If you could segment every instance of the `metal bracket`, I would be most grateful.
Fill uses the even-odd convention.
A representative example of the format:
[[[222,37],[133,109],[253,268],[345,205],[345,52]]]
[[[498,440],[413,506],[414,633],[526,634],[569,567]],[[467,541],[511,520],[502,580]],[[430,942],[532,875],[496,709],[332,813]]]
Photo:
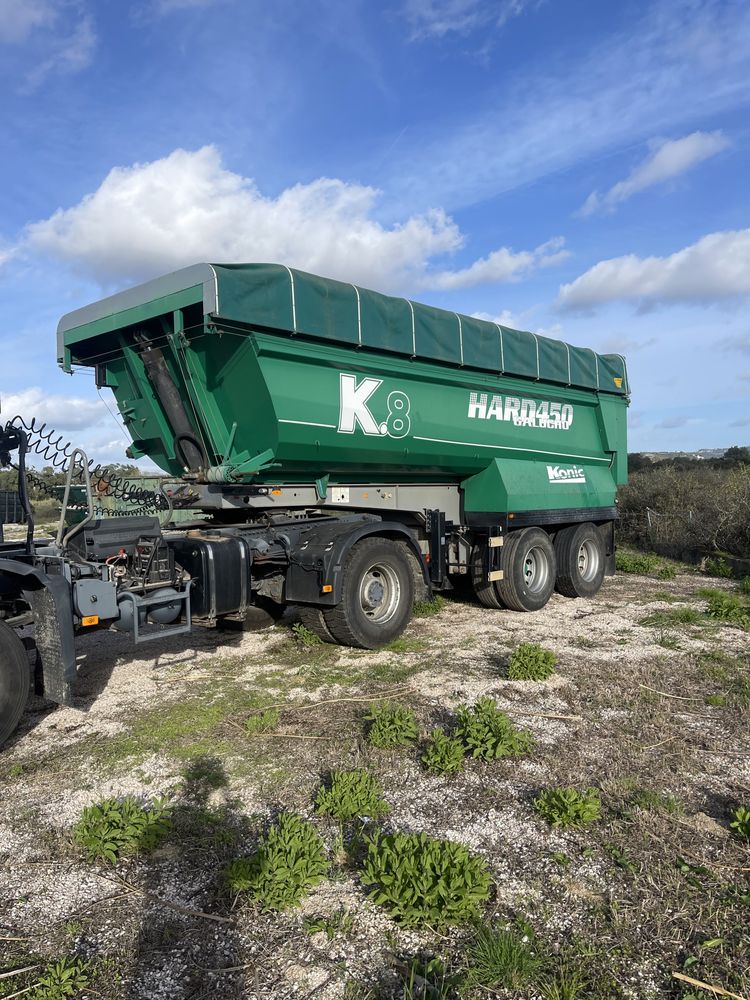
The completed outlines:
[[[133,602],[133,630],[134,644],[138,645],[146,642],[192,632],[192,620],[190,600],[190,587],[193,581],[189,581],[184,592],[173,595],[165,595],[156,599],[145,597],[140,597],[128,591],[120,595],[120,600],[127,599]],[[140,633],[139,612],[144,609],[148,610],[167,604],[175,603],[177,601],[183,602],[185,607],[185,623],[175,626],[170,626],[145,633]]]

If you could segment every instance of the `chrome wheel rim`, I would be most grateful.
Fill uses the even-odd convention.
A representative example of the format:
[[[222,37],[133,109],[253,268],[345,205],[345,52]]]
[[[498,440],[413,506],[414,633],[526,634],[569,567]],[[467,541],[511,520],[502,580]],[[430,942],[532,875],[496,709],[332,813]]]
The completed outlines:
[[[550,566],[548,556],[544,549],[539,546],[533,546],[525,553],[523,564],[524,583],[527,590],[531,593],[537,594],[542,592],[547,588],[550,577]]]
[[[579,548],[577,561],[579,574],[582,580],[588,583],[592,582],[598,574],[600,562],[600,555],[599,548],[592,539],[588,539],[583,542]]]
[[[383,624],[391,620],[396,613],[401,599],[401,586],[398,576],[392,568],[385,564],[375,563],[362,576],[359,591],[360,606],[364,615],[371,621],[377,624]]]

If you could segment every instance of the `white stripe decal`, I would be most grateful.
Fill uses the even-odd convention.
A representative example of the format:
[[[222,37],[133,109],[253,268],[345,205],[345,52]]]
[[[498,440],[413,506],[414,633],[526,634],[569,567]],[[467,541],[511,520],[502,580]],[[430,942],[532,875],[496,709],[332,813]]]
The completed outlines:
[[[298,425],[331,429],[336,429],[336,425],[324,423],[319,423],[301,420],[285,419],[279,419],[278,423]]]
[[[417,436],[415,435],[413,439],[433,443],[448,444],[468,447],[491,448],[501,450],[517,451],[550,456],[558,460],[565,459],[577,459],[589,462],[602,462],[609,463],[608,459],[579,455],[558,453],[534,449],[527,448],[451,440]]]
[[[570,353],[570,349],[569,344],[565,343],[567,354],[568,379],[568,386],[571,386],[572,382],[571,377],[571,368]]]
[[[463,337],[461,317],[456,313],[454,313],[458,321],[459,329],[460,356],[460,363],[462,367],[464,364]]]
[[[210,267],[213,274],[214,282],[214,297],[215,295],[214,312],[219,315],[219,303],[218,280],[216,271],[213,265],[207,265]]]

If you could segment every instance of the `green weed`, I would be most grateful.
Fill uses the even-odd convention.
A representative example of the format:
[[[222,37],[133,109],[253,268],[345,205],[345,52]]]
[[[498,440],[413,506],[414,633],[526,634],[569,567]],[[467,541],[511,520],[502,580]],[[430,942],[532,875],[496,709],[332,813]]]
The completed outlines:
[[[109,798],[85,808],[73,831],[74,842],[82,848],[89,861],[106,860],[114,864],[122,857],[153,850],[171,827],[170,809],[163,800],[155,800],[149,808],[144,807],[134,797],[128,796],[121,799]]]
[[[740,804],[732,813],[732,820],[729,827],[735,832],[735,835],[741,839],[750,841],[750,809]]]
[[[750,595],[750,575],[742,578],[738,585],[738,589],[740,593],[746,595]]]
[[[530,734],[516,729],[508,717],[498,709],[496,703],[488,696],[479,699],[472,708],[464,705],[458,707],[457,712],[458,721],[454,733],[455,738],[461,741],[470,755],[487,761],[507,757],[518,757],[530,752],[533,746],[533,740]]]
[[[673,627],[683,625],[698,625],[705,624],[705,619],[702,613],[696,609],[689,607],[683,607],[657,611],[641,619],[639,625],[653,627]]]
[[[543,681],[553,674],[557,661],[556,654],[536,643],[522,643],[510,656],[507,675],[510,680],[522,680]]]
[[[669,793],[662,793],[645,787],[636,789],[630,797],[629,801],[631,805],[644,810],[655,812],[664,812],[670,815],[678,815],[684,813],[684,806],[680,799]]]
[[[408,637],[400,637],[381,647],[380,650],[401,653],[411,653],[422,652],[427,648],[428,644],[421,640]]]
[[[541,962],[531,940],[514,928],[504,929],[482,926],[467,948],[465,982],[469,988],[480,987],[491,990],[501,988],[516,993],[527,988],[540,970]]]
[[[632,574],[647,575],[651,573],[657,568],[659,561],[655,555],[634,552],[628,550],[618,549],[616,553],[616,569],[620,572]]]
[[[318,646],[323,644],[323,640],[314,632],[302,623],[298,622],[292,625],[291,630],[295,642],[301,646],[307,648]]]
[[[601,819],[601,803],[599,791],[593,787],[581,792],[571,787],[557,787],[543,790],[532,802],[538,814],[553,827],[570,828],[579,828]]]
[[[343,822],[362,816],[376,818],[388,812],[390,808],[382,797],[382,790],[376,778],[369,772],[361,768],[348,771],[332,771],[330,787],[322,786],[318,791],[315,804],[316,812],[331,816]]]
[[[747,630],[750,629],[750,608],[741,596],[723,591],[717,591],[707,594],[708,602],[706,613],[712,619]]]
[[[370,706],[370,710],[365,716],[365,720],[370,723],[367,734],[369,743],[379,749],[393,749],[410,745],[417,739],[419,732],[414,712],[408,707],[390,703],[382,703]]]
[[[732,566],[722,556],[708,558],[705,563],[705,571],[707,575],[723,578],[731,578],[733,574]]]
[[[347,909],[342,909],[330,915],[309,918],[304,921],[305,930],[311,935],[320,932],[324,932],[330,942],[338,933],[346,936],[350,934],[354,925],[354,916]]]
[[[91,963],[78,958],[66,957],[47,965],[30,995],[33,1000],[62,1000],[76,995],[89,986],[91,978]]]
[[[239,858],[231,862],[225,872],[225,882],[232,892],[246,892],[266,910],[284,910],[298,904],[308,891],[326,877],[329,866],[322,840],[312,825],[296,814],[286,813],[280,815],[260,843],[257,851],[249,857]]]
[[[563,961],[553,975],[543,980],[538,986],[539,992],[543,1000],[577,1000],[587,994],[588,980],[578,965]]]
[[[445,734],[441,729],[435,728],[432,732],[421,759],[427,770],[437,774],[444,774],[448,775],[456,773],[463,768],[465,751],[462,742]]]
[[[423,959],[418,957],[411,960],[403,972],[402,985],[403,989],[399,1000],[445,1000],[454,995],[453,991],[457,983],[457,976],[448,974],[444,961],[437,957]]]
[[[394,919],[407,926],[428,926],[438,928],[465,922],[476,916],[479,904],[488,899],[490,884],[489,872],[485,860],[471,854],[464,845],[446,840],[433,839],[424,833],[380,834],[369,840],[367,853],[362,872],[362,881],[367,886],[372,886],[369,895],[373,901],[385,907]]]
[[[446,599],[439,595],[435,595],[432,600],[426,601],[416,601],[413,607],[413,617],[419,618],[430,617],[438,614],[442,611],[446,604]]]
[[[245,722],[245,728],[247,735],[252,737],[266,735],[275,731],[278,727],[280,720],[281,714],[279,709],[268,709],[255,715],[248,717]]]

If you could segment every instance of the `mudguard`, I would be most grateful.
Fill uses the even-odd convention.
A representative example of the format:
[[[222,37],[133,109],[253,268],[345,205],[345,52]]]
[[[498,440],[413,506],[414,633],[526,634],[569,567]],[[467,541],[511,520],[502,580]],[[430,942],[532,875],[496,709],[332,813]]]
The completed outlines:
[[[18,589],[30,606],[35,621],[35,643],[42,669],[44,698],[60,704],[69,705],[73,704],[73,693],[76,674],[75,639],[70,584],[64,577],[46,574],[36,567],[12,559],[0,559],[0,578],[14,578]]]
[[[412,532],[400,522],[384,521],[363,514],[361,519],[339,519],[317,525],[302,534],[296,544],[292,544],[289,554],[290,562],[286,577],[285,601],[330,606],[338,604],[342,598],[343,565],[352,546],[362,538],[374,535],[403,541],[418,561],[427,590],[431,593],[429,574],[420,548]],[[332,588],[328,593],[322,591],[327,585]]]

